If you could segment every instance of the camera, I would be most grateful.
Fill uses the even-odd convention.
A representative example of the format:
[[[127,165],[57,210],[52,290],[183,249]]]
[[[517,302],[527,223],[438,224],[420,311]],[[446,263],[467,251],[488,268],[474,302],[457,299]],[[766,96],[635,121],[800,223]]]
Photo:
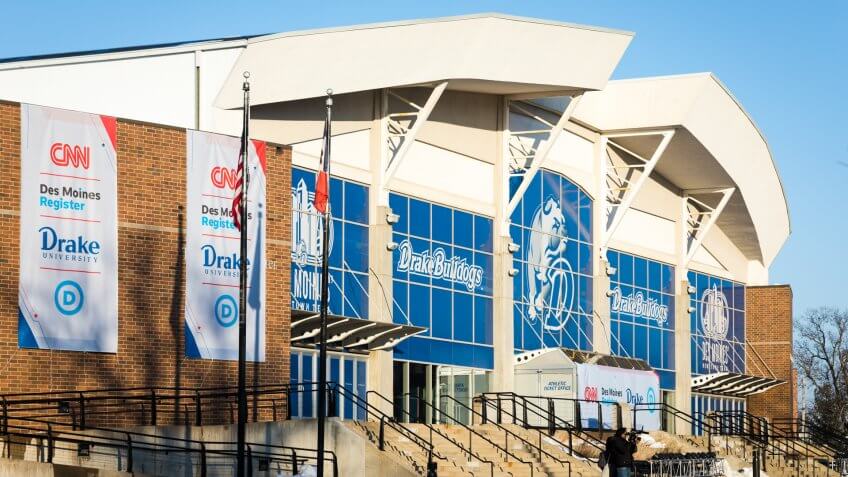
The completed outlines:
[[[626,434],[628,442],[635,443],[639,442],[641,439],[640,435],[645,434],[647,434],[647,432],[643,430],[637,430],[633,429],[635,430],[631,430]]]

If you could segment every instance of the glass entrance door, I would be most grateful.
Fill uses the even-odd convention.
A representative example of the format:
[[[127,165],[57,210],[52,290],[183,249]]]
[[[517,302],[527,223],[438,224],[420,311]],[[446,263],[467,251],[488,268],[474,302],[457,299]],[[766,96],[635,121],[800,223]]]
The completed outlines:
[[[473,409],[473,398],[476,394],[487,392],[489,376],[486,371],[471,368],[453,367],[396,361],[394,365],[394,414],[396,419],[401,422],[454,424],[458,421],[467,424],[471,423],[471,413],[468,409]]]

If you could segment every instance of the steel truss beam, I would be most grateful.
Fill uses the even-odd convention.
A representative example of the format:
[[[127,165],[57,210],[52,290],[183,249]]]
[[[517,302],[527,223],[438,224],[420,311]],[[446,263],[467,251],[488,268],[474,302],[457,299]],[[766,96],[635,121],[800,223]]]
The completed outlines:
[[[515,209],[538,171],[546,161],[550,151],[554,145],[580,100],[581,94],[572,97],[565,109],[560,113],[527,101],[506,99],[505,118],[506,126],[504,131],[506,178],[507,182],[504,197],[508,200],[505,211],[504,217],[509,218]],[[541,126],[532,129],[515,131],[511,130],[509,119],[510,114],[518,114],[528,118]],[[522,177],[522,181],[512,197],[508,197],[509,191],[509,178],[518,176]],[[543,111],[547,113],[560,114],[555,123],[549,121],[543,117]]]
[[[420,130],[429,117],[449,83],[445,81],[436,85],[424,105],[419,105],[403,96],[395,89],[388,90],[388,95],[397,99],[407,108],[402,111],[388,113],[384,116],[385,120],[385,131],[383,131],[386,142],[383,146],[387,148],[386,168],[383,177],[383,191],[387,192],[394,177],[412,145],[415,141]]]
[[[601,245],[602,249],[606,249],[612,237],[622,221],[625,214],[630,208],[668,146],[675,133],[674,129],[668,130],[643,131],[631,133],[622,133],[606,134],[602,136],[601,159],[602,175],[606,179],[601,181],[604,189],[600,194],[606,205],[607,216]],[[647,159],[615,142],[614,138],[633,137],[638,136],[662,136],[661,140],[651,157]],[[635,164],[616,165],[609,153],[610,148],[614,148],[627,154],[637,160]],[[631,180],[637,170],[641,173],[635,181]]]
[[[736,189],[732,187],[727,188],[705,189],[684,191],[682,205],[683,203],[683,226],[685,252],[682,257],[681,269],[686,270],[694,255],[726,206]],[[721,195],[717,205],[712,206],[694,196]]]

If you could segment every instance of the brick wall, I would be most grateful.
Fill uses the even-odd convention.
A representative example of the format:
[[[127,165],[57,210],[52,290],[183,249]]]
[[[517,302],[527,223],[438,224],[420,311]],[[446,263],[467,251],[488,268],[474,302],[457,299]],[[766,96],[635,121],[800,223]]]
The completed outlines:
[[[768,370],[774,373],[775,377],[787,382],[766,392],[748,398],[748,411],[754,414],[771,418],[791,418],[796,416],[796,381],[790,358],[792,352],[793,328],[792,289],[787,285],[776,286],[748,287],[746,293],[746,336],[750,345],[747,350],[747,369],[749,374],[771,376]]]
[[[20,183],[20,105],[0,102],[0,217],[3,225],[0,229],[0,343],[0,393],[33,392],[118,387],[172,386],[235,386],[237,378],[236,362],[186,359],[184,347],[185,265],[184,261],[186,180],[186,135],[185,130],[119,119],[117,133],[118,176],[119,316],[118,353],[114,354],[18,349],[17,331]],[[267,212],[267,241],[266,363],[248,364],[247,384],[287,383],[289,378],[289,335],[290,331],[289,272],[290,202],[291,149],[269,145],[267,150],[268,168]]]

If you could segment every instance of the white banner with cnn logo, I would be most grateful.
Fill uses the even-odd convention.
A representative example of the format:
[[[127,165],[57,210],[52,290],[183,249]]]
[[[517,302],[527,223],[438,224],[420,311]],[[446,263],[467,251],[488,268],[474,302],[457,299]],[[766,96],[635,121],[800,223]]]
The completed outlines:
[[[194,358],[232,360],[238,359],[238,321],[240,266],[240,232],[235,228],[231,211],[237,177],[236,173],[241,138],[197,131],[187,130],[186,294],[185,322],[186,356]],[[267,216],[265,207],[266,185],[266,167],[265,142],[251,141],[248,164],[250,175],[248,193],[247,322],[246,359],[252,361],[265,361],[265,233]]]
[[[112,117],[25,104],[21,104],[21,195],[18,342],[21,348],[55,349],[94,352],[117,353],[118,329],[117,185],[116,119]]]

